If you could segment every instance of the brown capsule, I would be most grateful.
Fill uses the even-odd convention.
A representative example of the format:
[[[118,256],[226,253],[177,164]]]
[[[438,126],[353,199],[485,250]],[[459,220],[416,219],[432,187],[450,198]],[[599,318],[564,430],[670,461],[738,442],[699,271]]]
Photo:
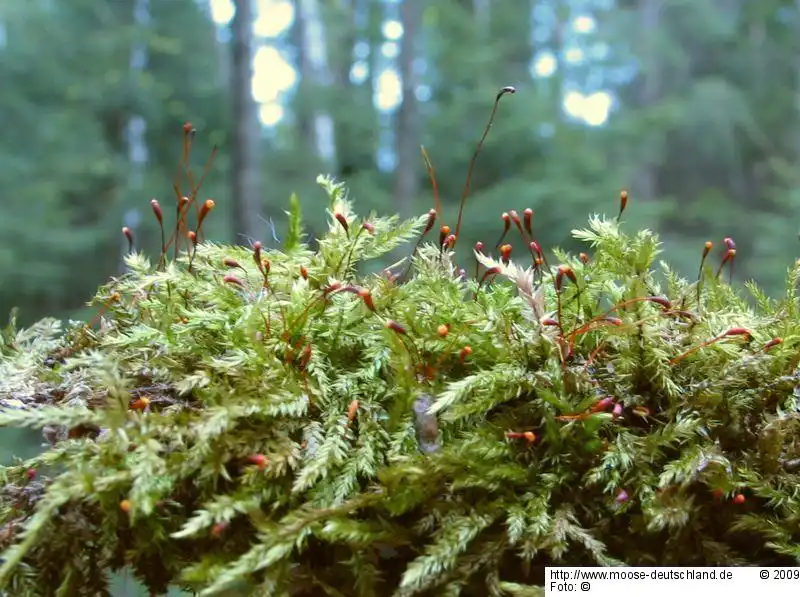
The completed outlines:
[[[563,277],[566,275],[573,283],[577,285],[577,279],[575,274],[573,270],[568,266],[564,265],[560,265],[558,268],[555,282],[556,290],[560,291],[563,283]]]
[[[519,230],[522,231],[522,224],[520,218],[518,214],[515,210],[511,210],[508,212],[510,217],[513,221]]]
[[[150,203],[156,218],[160,225],[163,225],[163,213],[159,203],[156,199],[152,199]]]
[[[541,248],[538,242],[534,240],[529,245],[530,248],[538,257],[543,258],[543,256]]]
[[[603,320],[616,326],[620,326],[622,325],[622,321],[619,317],[608,316],[603,318]]]
[[[582,264],[586,265],[589,261],[589,257],[587,253],[581,252],[579,255],[579,260],[580,260]]]
[[[227,275],[223,277],[223,281],[226,283],[233,284],[238,286],[243,287],[245,286],[242,280],[236,276],[234,275]]]
[[[744,335],[749,337],[753,335],[751,332],[745,328],[741,327],[736,327],[728,330],[723,334],[724,337]]]
[[[510,230],[511,220],[509,213],[505,212],[503,212],[501,216],[502,219],[504,223],[504,234],[508,232]]]
[[[301,265],[300,268],[300,273],[301,277],[305,280],[308,280],[309,275],[308,271],[306,267]]]
[[[746,499],[744,495],[742,494],[737,494],[732,498],[732,502],[737,505],[740,505],[745,503]]]
[[[620,193],[620,207],[618,215],[618,220],[626,208],[628,201],[628,191],[623,189]]]
[[[725,254],[722,261],[722,265],[732,260],[736,255],[736,249],[728,249]]]
[[[238,261],[232,258],[225,258],[223,262],[224,265],[231,268],[241,268],[241,266]]]
[[[187,233],[187,237],[194,247],[195,246],[196,246],[198,242],[197,235],[195,231],[188,231]]]
[[[299,362],[298,367],[301,371],[305,370],[309,363],[311,359],[312,355],[312,344],[306,344],[304,348]]]
[[[335,218],[345,231],[347,233],[349,233],[349,225],[347,220],[345,216],[341,213],[338,212],[334,214]]]
[[[437,214],[435,209],[431,209],[428,213],[428,219],[424,230],[423,235],[427,234],[433,227],[435,223]]]
[[[663,297],[656,296],[652,296],[647,298],[648,301],[658,304],[667,310],[671,308],[671,302],[667,298]]]
[[[455,244],[456,240],[456,236],[452,234],[449,234],[445,239],[443,245],[446,248],[452,248]]]
[[[762,350],[766,351],[774,347],[774,346],[779,345],[783,343],[783,339],[779,337],[775,337],[769,341],[765,344]]]
[[[375,233],[375,229],[373,224],[365,221],[362,225],[362,228],[368,232],[369,234],[374,235]]]
[[[535,212],[530,208],[526,208],[523,213],[523,220],[525,229],[529,235],[532,235],[532,219]]]
[[[442,324],[438,326],[437,331],[438,335],[443,338],[447,336],[449,333],[449,326],[445,324]]]
[[[261,267],[261,257],[262,243],[259,241],[255,241],[253,244],[253,257],[255,262],[257,266]]]
[[[134,241],[133,237],[133,233],[129,227],[125,226],[126,227],[122,227],[122,232],[128,241],[129,245],[129,250],[131,246],[132,247]]]
[[[392,320],[388,320],[385,324],[385,327],[399,334],[404,335],[407,333],[404,327],[398,323]]]
[[[191,122],[187,121],[182,126],[182,127],[184,134],[190,134],[194,129],[194,128]]]
[[[541,320],[541,324],[544,326],[559,326],[558,321],[552,318],[545,318]]]
[[[224,522],[219,522],[212,526],[211,532],[211,536],[215,538],[220,537],[224,533],[228,526],[228,523]]]
[[[37,475],[37,470],[33,468],[28,468],[25,473],[26,477],[29,481],[31,481],[35,479]]]
[[[207,199],[203,204],[200,210],[198,218],[198,228],[210,211],[214,209],[216,203],[211,199]]]
[[[482,278],[482,281],[485,281],[488,277],[496,275],[500,273],[501,271],[500,267],[494,266],[495,267],[488,268],[485,272]]]
[[[333,282],[324,290],[323,294],[326,296],[341,289],[343,287],[342,286],[341,282],[335,281],[337,282]]]

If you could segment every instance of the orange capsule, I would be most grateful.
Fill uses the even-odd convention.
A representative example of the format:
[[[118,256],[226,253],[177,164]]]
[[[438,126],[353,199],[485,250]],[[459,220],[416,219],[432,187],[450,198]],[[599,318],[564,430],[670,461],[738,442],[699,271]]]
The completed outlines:
[[[203,204],[200,210],[198,218],[198,226],[201,224],[210,211],[214,209],[216,203],[211,199],[207,199]]]
[[[146,409],[150,404],[150,400],[144,396],[137,399],[130,403],[130,408],[134,410],[138,410],[142,411]]]
[[[360,404],[358,400],[354,400],[348,405],[347,418],[348,424],[352,423],[356,416],[359,408]]]
[[[742,494],[736,494],[732,499],[733,503],[739,505],[743,504],[746,500],[745,496]]]
[[[466,359],[468,357],[472,354],[473,350],[470,346],[466,346],[461,349],[460,354],[460,361],[463,363]]]
[[[438,335],[443,338],[447,336],[449,332],[449,328],[446,324],[442,324],[438,326],[437,331]]]
[[[119,506],[122,511],[126,513],[129,513],[132,507],[132,503],[130,500],[126,499],[120,502]]]
[[[534,432],[530,431],[527,431],[523,433],[523,438],[527,440],[530,443],[534,443],[536,440],[536,436]]]

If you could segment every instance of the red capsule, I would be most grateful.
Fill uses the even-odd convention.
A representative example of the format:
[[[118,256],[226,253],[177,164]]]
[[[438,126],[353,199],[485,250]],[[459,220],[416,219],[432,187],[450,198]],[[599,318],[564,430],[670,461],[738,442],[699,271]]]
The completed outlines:
[[[242,287],[244,287],[244,283],[241,279],[236,276],[232,275],[227,275],[222,279],[226,283],[233,284]]]
[[[363,288],[358,289],[358,294],[362,299],[364,303],[370,311],[375,312],[376,308],[371,294],[369,289]]]
[[[741,327],[736,327],[728,330],[722,335],[726,337],[733,336],[737,336],[741,335],[748,336],[752,336],[751,332],[745,328]]]
[[[663,297],[656,296],[652,296],[647,298],[648,301],[658,304],[667,310],[671,308],[671,302],[667,298]]]
[[[256,454],[248,456],[247,460],[252,464],[256,465],[260,470],[264,470],[268,463],[268,460],[266,456],[262,454]]]

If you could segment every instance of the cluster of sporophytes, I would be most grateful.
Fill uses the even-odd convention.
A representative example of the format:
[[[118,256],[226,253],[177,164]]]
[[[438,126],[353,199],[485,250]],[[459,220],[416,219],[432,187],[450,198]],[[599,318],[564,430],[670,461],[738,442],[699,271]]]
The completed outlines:
[[[658,259],[659,241],[649,230],[627,233],[620,221],[629,197],[622,192],[618,215],[592,217],[587,228],[572,232],[587,248],[577,256],[538,245],[533,211],[503,213],[500,242],[476,245],[469,263],[455,264],[457,235],[443,221],[440,207],[414,220],[357,215],[341,184],[322,178],[329,200],[329,228],[314,252],[305,243],[298,204],[293,200],[287,237],[283,248],[222,246],[198,238],[214,202],[198,203],[196,183],[188,197],[178,196],[174,232],[163,235],[158,263],[131,251],[128,273],[105,284],[94,299],[100,314],[89,324],[72,324],[62,335],[57,320],[43,320],[28,330],[6,329],[0,349],[0,425],[43,429],[50,447],[39,456],[3,469],[0,585],[13,595],[104,595],[109,572],[128,568],[156,595],[175,585],[207,596],[235,588],[242,594],[288,596],[535,595],[546,565],[796,565],[800,556],[800,434],[798,356],[800,265],[790,267],[784,298],[774,301],[747,283],[748,296],[730,283],[736,244],[727,237],[720,257],[707,242],[696,280],[684,280]],[[359,267],[410,242],[411,259],[375,275],[359,275]],[[164,231],[167,221],[157,201],[152,208]]]

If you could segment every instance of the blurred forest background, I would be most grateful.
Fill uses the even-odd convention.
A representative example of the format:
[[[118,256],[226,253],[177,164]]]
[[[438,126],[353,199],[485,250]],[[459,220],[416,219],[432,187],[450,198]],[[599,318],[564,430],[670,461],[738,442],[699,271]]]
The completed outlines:
[[[399,212],[404,216],[421,214],[432,206],[432,193],[419,147],[424,144],[433,162],[450,224],[454,220],[468,164],[500,86],[515,85],[518,94],[505,98],[476,167],[460,245],[466,251],[479,238],[492,245],[501,231],[502,210],[534,208],[536,235],[543,246],[574,248],[568,234],[594,212],[616,213],[619,189],[630,189],[629,226],[647,226],[661,233],[668,259],[685,274],[694,276],[704,241],[731,236],[738,242],[737,279],[754,278],[770,292],[780,292],[786,270],[800,249],[800,0],[169,0],[3,0],[0,11],[0,319],[17,305],[23,325],[43,316],[84,318],[83,306],[100,282],[120,272],[125,245],[120,226],[133,228],[138,245],[157,257],[158,233],[148,202],[153,197],[173,206],[172,180],[181,155],[181,124],[188,119],[198,130],[192,161],[198,174],[215,143],[220,151],[202,194],[218,203],[206,233],[215,240],[244,243],[256,238],[270,246],[283,236],[290,193],[297,192],[312,233],[324,227],[326,198],[314,182],[318,172],[346,181],[359,211]],[[6,435],[0,441],[2,457],[38,450],[39,440]]]

